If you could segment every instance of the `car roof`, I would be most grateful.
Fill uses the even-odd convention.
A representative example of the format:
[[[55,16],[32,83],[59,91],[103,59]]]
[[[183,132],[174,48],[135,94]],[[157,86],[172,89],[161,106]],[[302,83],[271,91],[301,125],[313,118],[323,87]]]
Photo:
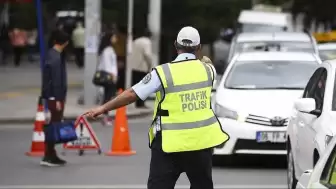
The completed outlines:
[[[238,22],[242,24],[246,24],[244,23],[251,24],[260,24],[278,26],[282,27],[288,25],[288,20],[289,14],[287,13],[270,12],[251,10],[242,10],[238,18]]]
[[[327,43],[323,44],[319,44],[318,47],[319,50],[336,50],[336,43]]]
[[[268,33],[242,33],[238,35],[236,40],[238,43],[241,42],[250,42],[269,41],[289,41],[306,42],[310,42],[311,40],[309,35],[305,33],[301,32],[270,32]]]
[[[237,55],[236,56],[236,61],[284,61],[308,61],[306,62],[313,61],[318,61],[317,57],[312,53],[304,52],[244,52]]]

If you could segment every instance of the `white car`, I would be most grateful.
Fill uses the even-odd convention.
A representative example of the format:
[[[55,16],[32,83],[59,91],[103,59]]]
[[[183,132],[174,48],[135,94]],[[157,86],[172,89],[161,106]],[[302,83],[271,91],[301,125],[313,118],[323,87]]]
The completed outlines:
[[[298,189],[328,189],[335,188],[336,184],[336,165],[335,161],[336,155],[336,137],[333,137],[333,138],[323,154],[320,159],[315,166],[313,170],[306,170],[300,177],[296,187]]]
[[[323,61],[327,60],[336,59],[336,43],[325,43],[323,44],[319,44],[318,46],[319,54],[321,58]]]
[[[290,14],[281,12],[275,12],[256,10],[242,10],[238,18],[239,30],[242,32],[273,32],[284,31],[284,28],[291,29],[292,29],[292,22],[290,16]]]
[[[294,101],[300,97],[307,82],[311,74],[320,62],[319,58],[312,53],[296,52],[248,52],[236,55],[231,61],[220,82],[213,100],[213,108],[221,124],[223,131],[229,134],[230,138],[225,144],[217,146],[214,150],[214,158],[221,159],[227,155],[238,154],[266,154],[286,155],[286,133],[287,119],[293,106]]]
[[[329,141],[336,133],[336,129],[335,125],[336,121],[336,98],[335,87],[336,61],[327,61],[317,67],[306,86],[303,94],[300,98],[296,100],[292,114],[289,121],[287,133],[288,135],[287,145],[288,155],[287,154],[289,170],[288,171],[288,184],[289,188],[295,188],[295,186],[297,179],[305,170],[312,169],[324,151]]]
[[[266,49],[279,51],[309,52],[318,54],[318,50],[316,41],[310,34],[302,32],[274,32],[272,33],[242,33],[235,36],[233,40],[230,48],[228,60],[230,60],[236,54],[242,52],[261,51],[265,51]]]

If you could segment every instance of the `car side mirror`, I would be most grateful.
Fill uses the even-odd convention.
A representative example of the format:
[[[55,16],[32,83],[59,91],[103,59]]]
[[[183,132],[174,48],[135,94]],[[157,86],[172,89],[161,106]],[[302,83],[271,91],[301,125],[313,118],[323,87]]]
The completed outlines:
[[[306,113],[314,114],[315,116],[314,112],[315,113],[314,111],[316,110],[316,106],[315,99],[311,98],[299,98],[301,99],[297,99],[294,104],[295,109],[301,112]]]
[[[306,170],[300,177],[298,183],[297,188],[305,188],[305,186],[308,186],[309,181],[312,174],[313,170]],[[304,187],[299,187],[302,186]]]
[[[316,109],[310,112],[309,113],[318,117],[321,116],[322,112],[321,110]]]

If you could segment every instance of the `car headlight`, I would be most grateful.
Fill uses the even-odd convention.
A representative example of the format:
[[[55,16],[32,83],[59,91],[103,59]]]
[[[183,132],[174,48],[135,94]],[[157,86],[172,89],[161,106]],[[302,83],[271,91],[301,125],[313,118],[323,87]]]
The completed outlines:
[[[218,117],[222,117],[236,120],[238,119],[238,114],[237,112],[224,107],[218,104],[216,104],[215,107],[215,112]]]
[[[334,136],[328,135],[327,136],[326,134],[325,139],[326,146],[329,144],[333,137]]]

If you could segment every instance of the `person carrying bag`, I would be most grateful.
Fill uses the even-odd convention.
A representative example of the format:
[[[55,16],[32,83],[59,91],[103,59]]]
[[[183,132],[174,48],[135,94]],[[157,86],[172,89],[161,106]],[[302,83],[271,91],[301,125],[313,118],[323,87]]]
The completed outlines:
[[[116,35],[112,33],[107,33],[102,37],[101,42],[99,48],[99,63],[96,70],[95,74],[93,78],[93,84],[97,86],[103,87],[104,91],[104,98],[103,103],[105,103],[112,99],[116,94],[117,90],[117,86],[116,85],[118,78],[118,71],[117,56],[112,45],[116,43],[118,39]],[[104,126],[108,125],[112,125],[112,118],[108,116],[108,112],[107,111],[104,115],[103,124]]]

